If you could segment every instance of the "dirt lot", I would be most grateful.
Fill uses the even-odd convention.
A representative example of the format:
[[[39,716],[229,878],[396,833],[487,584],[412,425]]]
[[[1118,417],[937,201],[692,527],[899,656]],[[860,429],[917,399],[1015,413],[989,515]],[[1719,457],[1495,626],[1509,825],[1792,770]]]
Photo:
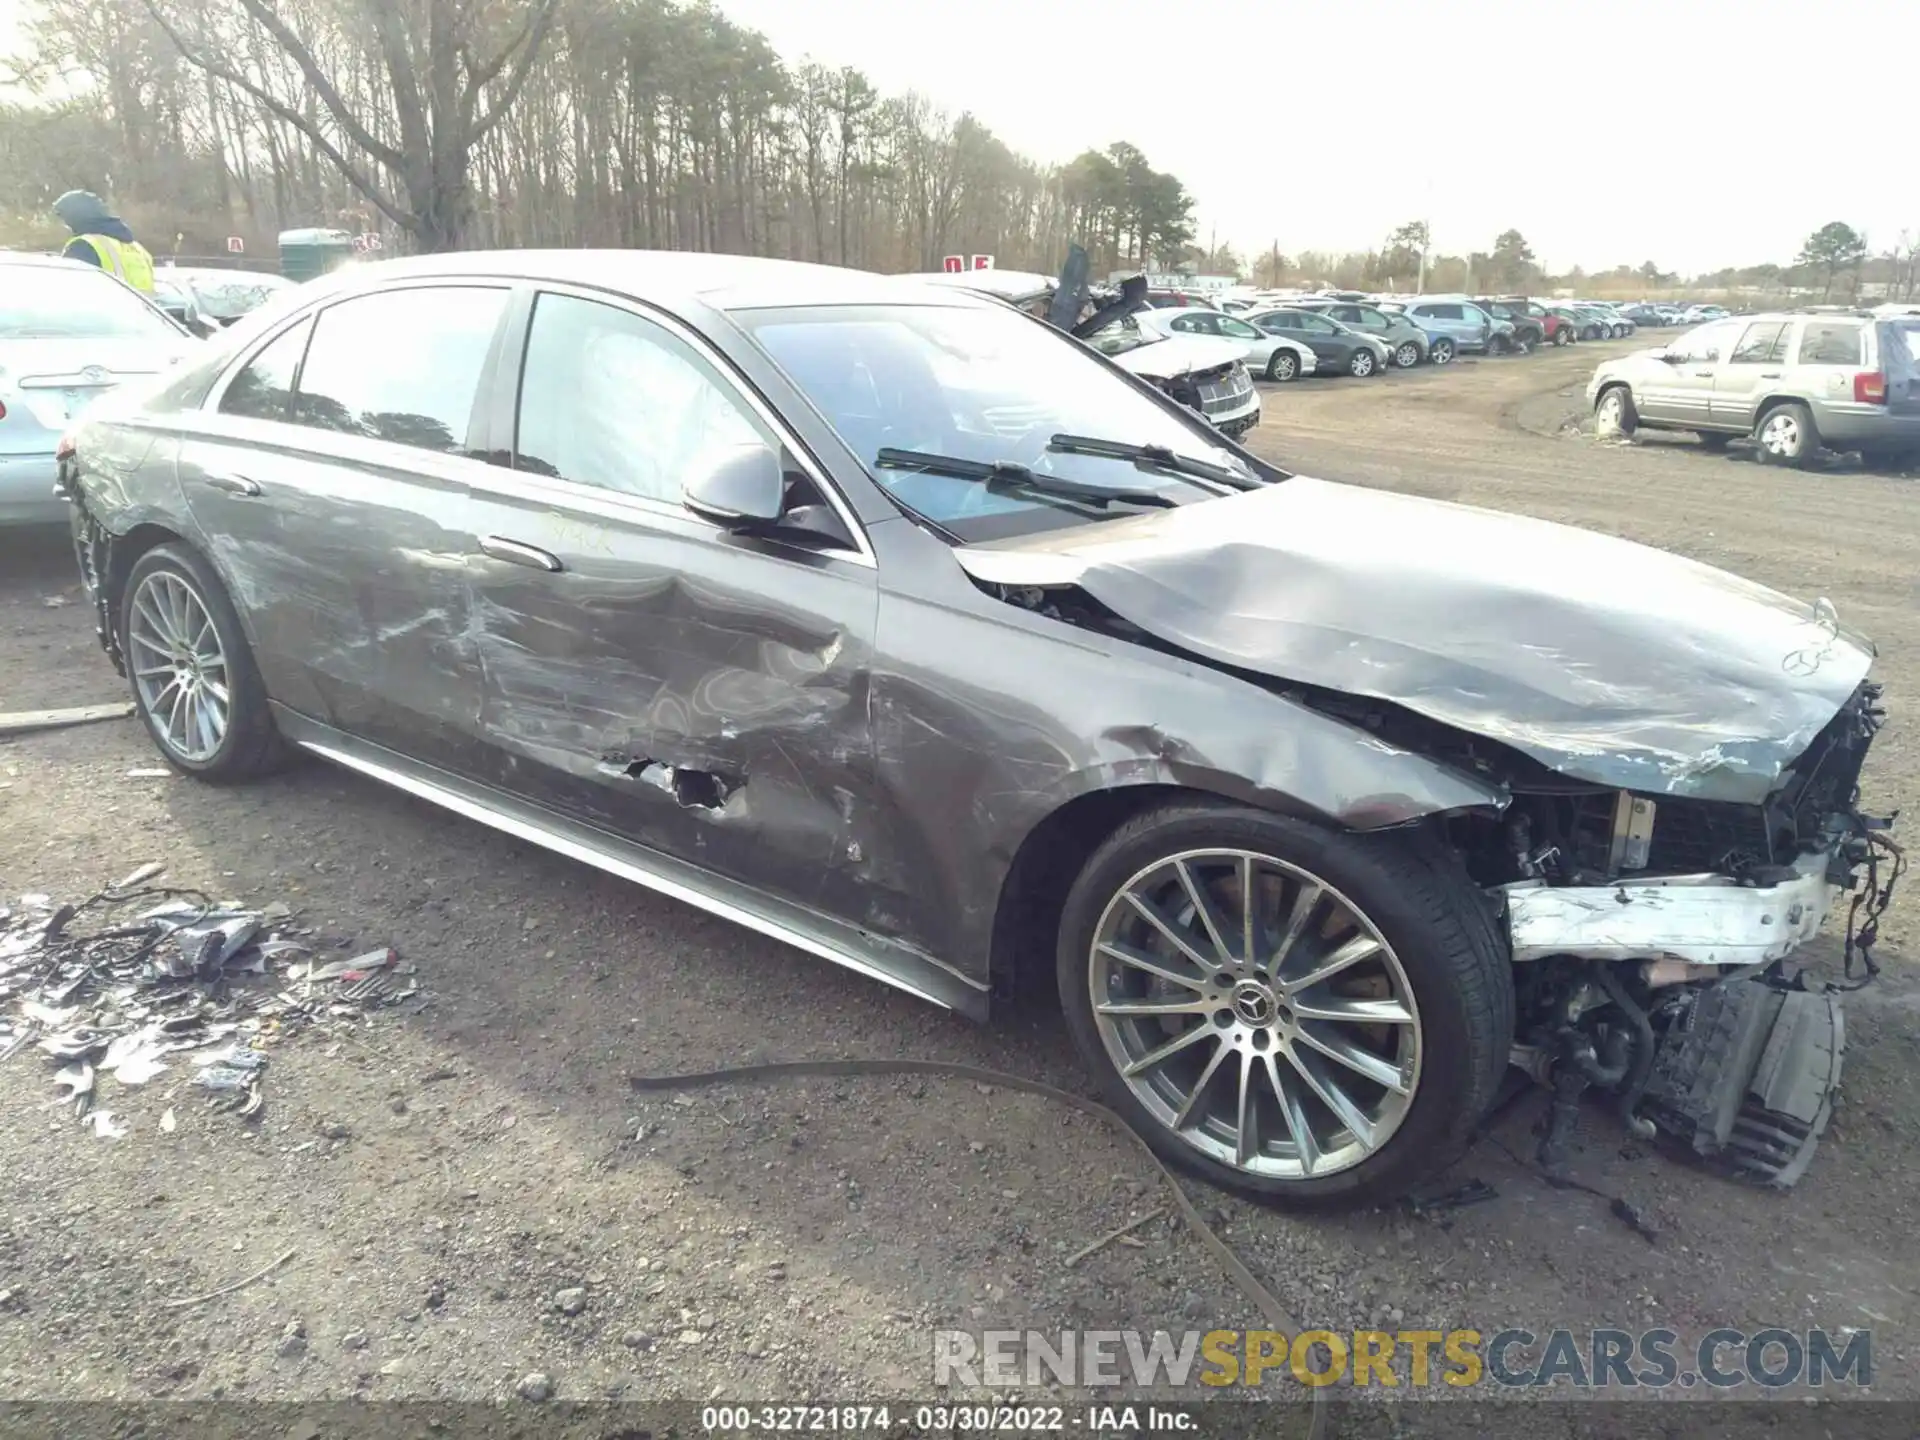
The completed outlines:
[[[537,1371],[564,1397],[847,1399],[928,1395],[930,1330],[947,1326],[1205,1328],[1259,1323],[1196,1242],[1162,1221],[1070,1268],[1072,1252],[1157,1203],[1153,1178],[1124,1143],[1043,1101],[934,1080],[825,1081],[637,1101],[623,1077],[751,1060],[856,1054],[966,1060],[1082,1088],[1058,1016],[1043,1008],[979,1029],[801,954],[318,763],[248,790],[128,776],[157,758],[130,720],[0,744],[0,895],[84,893],[151,858],[175,879],[260,904],[283,900],[320,930],[370,946],[390,940],[417,967],[427,1002],[276,1045],[259,1122],[210,1112],[175,1070],[108,1101],[132,1129],[118,1142],[94,1136],[56,1108],[43,1058],[29,1052],[0,1067],[0,1393],[8,1398],[503,1398]],[[1494,1143],[1480,1145],[1450,1180],[1484,1179],[1499,1196],[1439,1224],[1399,1211],[1302,1220],[1205,1193],[1232,1243],[1310,1325],[1455,1326],[1872,1327],[1878,1394],[1914,1398],[1920,1260],[1900,1237],[1920,1223],[1914,949],[1920,897],[1909,895],[1884,932],[1888,977],[1852,1002],[1846,1101],[1808,1179],[1786,1196],[1744,1189],[1639,1149],[1597,1108],[1583,1119],[1578,1173],[1653,1217],[1657,1247],[1612,1218],[1603,1199],[1548,1188]],[[1305,472],[1576,522],[1674,549],[1806,596],[1825,595],[1880,642],[1892,720],[1875,753],[1869,799],[1920,814],[1920,489],[1895,476],[1785,473],[1679,442],[1607,446],[1566,430],[1598,346],[1444,369],[1270,388],[1256,448]],[[96,645],[61,536],[0,541],[0,710],[110,701],[124,693]],[[162,1308],[255,1271],[290,1249],[296,1255],[268,1279],[202,1306]],[[1495,1139],[1526,1156],[1540,1108],[1529,1096],[1503,1118]],[[570,1286],[587,1292],[576,1316],[554,1301]]]

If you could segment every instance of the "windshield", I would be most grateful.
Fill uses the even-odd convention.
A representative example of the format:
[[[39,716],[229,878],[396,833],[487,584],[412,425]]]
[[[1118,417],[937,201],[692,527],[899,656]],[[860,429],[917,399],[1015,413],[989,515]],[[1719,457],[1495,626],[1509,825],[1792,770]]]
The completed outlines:
[[[1256,479],[1236,453],[1209,439],[1197,417],[1191,426],[1164,410],[1068,337],[1004,308],[897,305],[745,311],[733,315],[858,456],[876,482],[905,506],[964,540],[986,540],[1141,512],[1124,504],[1103,506],[1055,495],[876,463],[883,448],[1027,467],[1035,474],[1121,491],[1156,491],[1181,504],[1209,498],[1209,487],[1127,461],[1049,448],[1053,436],[1065,434],[1157,447]]]
[[[0,339],[46,338],[119,338],[173,340],[181,333],[160,311],[115,279],[79,261],[66,264],[13,264],[0,266]]]

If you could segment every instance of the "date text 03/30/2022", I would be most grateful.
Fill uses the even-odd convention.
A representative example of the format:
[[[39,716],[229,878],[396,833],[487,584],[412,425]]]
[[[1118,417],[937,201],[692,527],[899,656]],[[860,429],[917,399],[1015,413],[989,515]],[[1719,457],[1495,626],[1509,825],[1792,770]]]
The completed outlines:
[[[700,1414],[702,1431],[717,1435],[796,1433],[944,1434],[960,1432],[1023,1435],[1075,1431],[1091,1434],[1194,1432],[1201,1421],[1191,1408],[1140,1404],[1099,1404],[1075,1407],[1052,1404],[942,1404],[914,1406],[860,1405],[725,1405],[705,1407]]]

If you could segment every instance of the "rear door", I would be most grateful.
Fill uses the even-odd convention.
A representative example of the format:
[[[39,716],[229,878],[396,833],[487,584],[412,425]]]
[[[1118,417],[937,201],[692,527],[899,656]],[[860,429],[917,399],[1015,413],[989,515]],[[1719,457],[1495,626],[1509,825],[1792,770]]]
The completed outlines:
[[[879,596],[871,552],[845,512],[849,545],[733,535],[685,509],[682,481],[712,448],[758,440],[785,456],[791,496],[803,491],[834,501],[813,463],[710,345],[672,317],[596,293],[545,287],[524,294],[494,395],[496,464],[475,487],[476,555],[470,570],[489,782],[631,841],[832,914],[861,915],[860,857],[875,794],[866,692]]]
[[[468,480],[486,470],[473,430],[483,379],[509,291],[502,286],[464,283],[412,285],[345,298],[279,331],[216,389],[203,422],[183,443],[178,468],[184,495],[249,630],[270,696],[305,716],[432,763],[461,769],[470,753],[479,694],[467,632]]]
[[[1791,331],[1791,321],[1773,320],[1750,322],[1732,346],[1728,356],[1715,375],[1710,402],[1710,420],[1716,427],[1744,432],[1754,424],[1756,403],[1784,373],[1784,363]]]

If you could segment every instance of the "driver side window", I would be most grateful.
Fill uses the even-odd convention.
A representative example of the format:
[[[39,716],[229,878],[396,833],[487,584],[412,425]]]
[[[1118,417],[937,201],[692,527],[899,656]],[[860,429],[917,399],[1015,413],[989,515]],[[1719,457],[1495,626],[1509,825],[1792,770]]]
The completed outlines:
[[[702,454],[753,441],[780,448],[729,383],[687,344],[664,329],[627,310],[562,294],[542,293],[535,304],[522,370],[513,468],[678,506],[685,477]]]
[[[1706,364],[1717,363],[1726,357],[1731,341],[1741,325],[1722,322],[1702,327],[1680,338],[1670,348],[1670,353],[1686,363]]]

